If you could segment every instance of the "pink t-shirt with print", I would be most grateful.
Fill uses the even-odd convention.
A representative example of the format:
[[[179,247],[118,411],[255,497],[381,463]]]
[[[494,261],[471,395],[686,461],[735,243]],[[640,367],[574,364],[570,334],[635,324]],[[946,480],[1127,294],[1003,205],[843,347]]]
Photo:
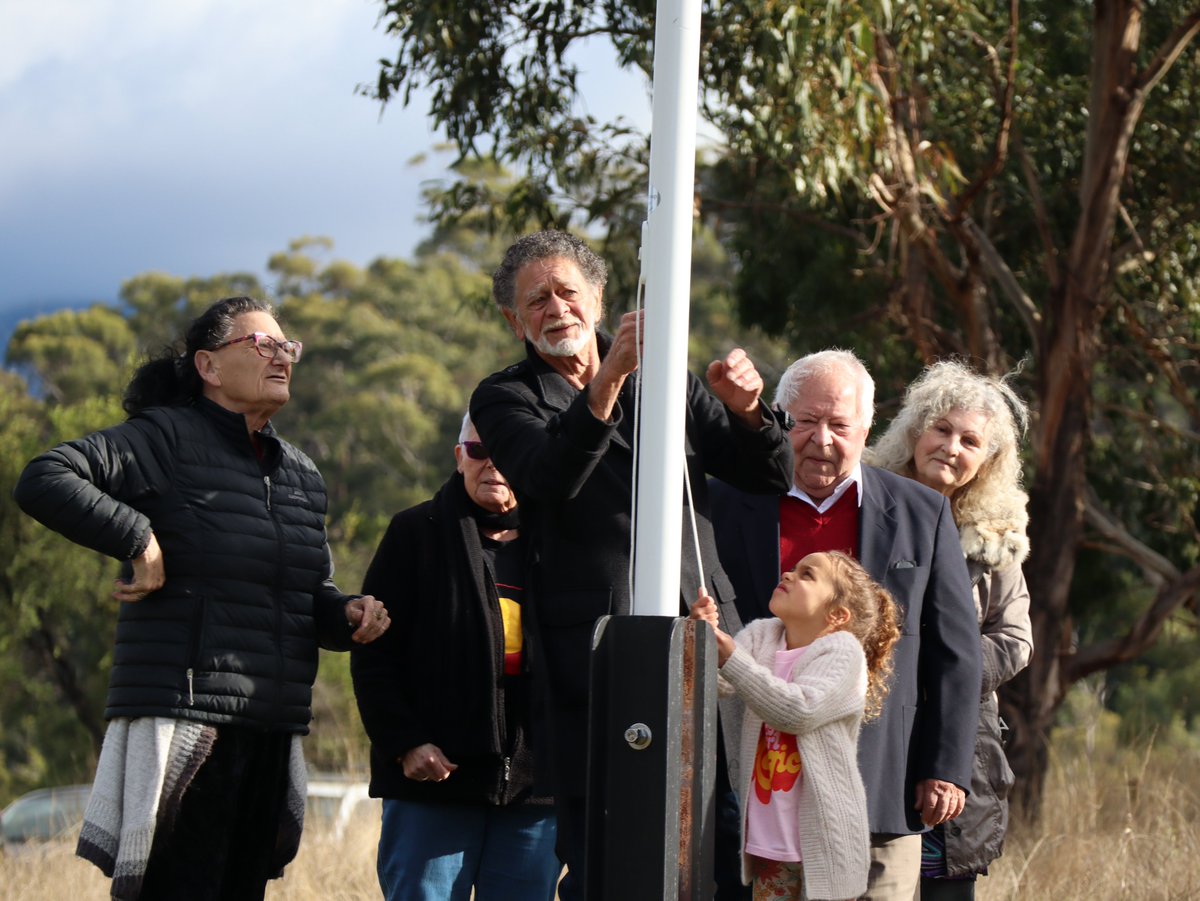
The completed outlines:
[[[798,862],[802,860],[798,831],[802,764],[795,735],[778,731],[764,723],[760,731],[747,806],[746,825],[746,850],[749,854],[775,861]],[[777,678],[790,682],[793,668],[808,646],[776,652],[773,672]]]

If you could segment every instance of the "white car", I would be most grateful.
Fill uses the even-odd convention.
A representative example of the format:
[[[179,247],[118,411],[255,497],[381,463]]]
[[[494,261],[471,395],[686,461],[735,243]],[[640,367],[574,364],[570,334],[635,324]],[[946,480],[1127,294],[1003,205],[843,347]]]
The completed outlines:
[[[0,814],[0,843],[7,852],[14,852],[34,842],[45,842],[57,839],[76,839],[92,787],[86,784],[37,789],[15,799]],[[349,825],[358,818],[380,817],[380,801],[369,797],[367,782],[339,775],[311,774],[308,783],[306,810],[306,828],[325,830],[339,840]]]
[[[0,835],[5,850],[9,852],[18,850],[29,843],[74,837],[80,826],[91,789],[91,785],[72,785],[34,790],[15,799],[0,814]]]
[[[340,840],[349,826],[355,821],[379,820],[381,813],[381,801],[368,796],[368,783],[347,776],[311,773],[308,778],[305,831],[323,831]]]

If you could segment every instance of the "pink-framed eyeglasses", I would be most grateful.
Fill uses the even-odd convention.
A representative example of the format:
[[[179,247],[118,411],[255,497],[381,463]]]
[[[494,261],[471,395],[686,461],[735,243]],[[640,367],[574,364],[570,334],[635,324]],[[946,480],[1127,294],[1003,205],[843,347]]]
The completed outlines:
[[[255,349],[259,356],[268,360],[274,360],[280,352],[292,363],[298,362],[301,358],[303,345],[300,340],[285,340],[281,341],[263,332],[255,332],[248,335],[226,341],[211,349],[215,351],[241,342],[252,341]]]

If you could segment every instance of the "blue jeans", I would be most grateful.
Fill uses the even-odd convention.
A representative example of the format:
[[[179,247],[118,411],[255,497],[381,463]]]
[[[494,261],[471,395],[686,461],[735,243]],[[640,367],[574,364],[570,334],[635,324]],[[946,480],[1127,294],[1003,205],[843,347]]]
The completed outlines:
[[[386,901],[468,901],[474,886],[476,901],[552,901],[561,867],[555,855],[556,823],[553,808],[532,806],[496,807],[484,804],[426,803],[387,799],[383,800],[382,827],[377,860],[377,874]]]

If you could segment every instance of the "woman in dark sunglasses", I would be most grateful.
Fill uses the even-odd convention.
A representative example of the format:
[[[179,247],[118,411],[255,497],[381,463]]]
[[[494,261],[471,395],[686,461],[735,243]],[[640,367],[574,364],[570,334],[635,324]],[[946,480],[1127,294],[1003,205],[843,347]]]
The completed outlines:
[[[301,358],[301,342],[285,339],[269,305],[249,297],[220,300],[191,323],[181,344],[138,368],[125,394],[126,422],[50,450],[27,465],[14,493],[23,510],[67,538],[125,562],[113,595],[120,603],[106,711],[108,727],[77,852],[113,878],[113,897],[151,899],[262,899],[268,879],[278,877],[296,852],[303,820],[304,766],[298,738],[308,731],[318,646],[341,650],[377,639],[391,624],[385,607],[373,597],[343,595],[334,584],[325,530],[326,485],[310,459],[276,435],[269,418],[288,401],[293,365]]]

